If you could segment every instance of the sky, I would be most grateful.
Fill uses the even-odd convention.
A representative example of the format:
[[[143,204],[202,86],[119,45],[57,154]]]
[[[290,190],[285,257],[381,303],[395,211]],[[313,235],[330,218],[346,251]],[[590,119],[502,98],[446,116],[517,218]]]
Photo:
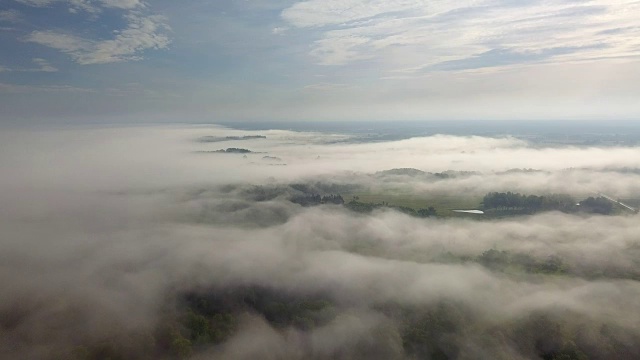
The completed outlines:
[[[428,1],[420,0],[222,0],[218,1],[70,0],[1,0],[0,11],[0,124],[174,123],[262,120],[290,120],[303,121],[338,120],[573,119],[640,119],[640,1],[494,0]]]

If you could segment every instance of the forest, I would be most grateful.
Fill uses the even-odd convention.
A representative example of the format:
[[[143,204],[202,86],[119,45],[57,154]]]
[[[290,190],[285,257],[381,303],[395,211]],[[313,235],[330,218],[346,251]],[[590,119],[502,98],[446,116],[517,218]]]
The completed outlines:
[[[486,210],[492,210],[496,213],[514,213],[532,214],[543,211],[559,211],[569,213],[576,213],[580,212],[606,215],[610,215],[616,210],[612,201],[601,196],[595,197],[590,197],[579,201],[567,194],[554,194],[543,196],[530,195],[508,192],[494,192],[486,194],[482,201],[482,207]]]
[[[227,288],[206,288],[179,293],[172,309],[165,309],[155,330],[145,334],[130,334],[127,343],[112,342],[107,339],[90,344],[79,345],[69,351],[67,358],[80,360],[117,359],[186,359],[193,358],[227,342],[243,330],[242,325],[250,317],[262,319],[277,332],[300,338],[299,351],[301,358],[334,359],[451,359],[484,357],[488,351],[498,358],[509,359],[509,353],[501,353],[506,345],[526,357],[556,360],[574,360],[619,358],[630,359],[640,355],[640,335],[618,326],[560,307],[536,311],[515,319],[487,318],[472,300],[439,299],[428,304],[414,305],[401,304],[391,301],[370,303],[368,311],[386,319],[369,333],[367,337],[321,354],[312,344],[315,333],[331,327],[334,322],[357,320],[353,307],[357,305],[344,298],[319,291],[312,293],[303,293],[258,286],[243,286]],[[578,276],[610,278],[624,274],[586,274],[567,265],[562,258],[553,255],[541,261],[529,255],[491,249],[476,257],[457,257],[446,253],[438,262],[476,264],[490,271],[511,276],[567,277]],[[475,342],[483,348],[475,348],[467,341]],[[640,272],[631,276],[640,281]]]
[[[614,202],[601,196],[587,198],[579,200],[567,194],[529,195],[510,192],[492,192],[485,195],[477,208],[484,210],[486,216],[504,216],[527,215],[550,211],[558,211],[566,213],[576,213],[610,215],[621,212],[625,210],[616,206]],[[392,209],[415,217],[430,217],[439,215],[437,209],[433,206],[427,206],[420,208],[391,204],[385,201],[376,203],[360,201],[359,196],[354,196],[346,203],[341,194],[333,194],[321,195],[317,193],[304,193],[291,196],[289,201],[304,206],[316,206],[326,204],[342,205],[355,212],[370,213],[376,209]]]

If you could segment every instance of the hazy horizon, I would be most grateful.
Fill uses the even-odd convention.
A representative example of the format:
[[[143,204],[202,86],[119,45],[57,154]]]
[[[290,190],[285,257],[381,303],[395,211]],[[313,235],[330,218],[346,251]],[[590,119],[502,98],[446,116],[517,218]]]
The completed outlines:
[[[6,0],[0,4],[0,76],[0,123],[46,124],[52,121],[74,124],[95,123],[221,122],[266,119],[304,121],[387,119],[391,120],[562,119],[586,120],[639,119],[640,45],[637,1],[494,1],[350,0],[192,1],[187,4],[166,0]]]

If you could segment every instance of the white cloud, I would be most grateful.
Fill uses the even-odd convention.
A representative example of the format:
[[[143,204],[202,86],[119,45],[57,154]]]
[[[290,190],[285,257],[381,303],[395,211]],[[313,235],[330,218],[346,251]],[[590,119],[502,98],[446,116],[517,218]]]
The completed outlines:
[[[95,18],[106,8],[126,10],[124,17],[127,23],[127,27],[123,29],[114,31],[114,39],[91,39],[78,36],[72,33],[50,30],[36,30],[24,38],[25,41],[36,43],[56,49],[68,54],[79,64],[98,64],[137,60],[142,59],[142,52],[149,49],[162,49],[167,47],[170,41],[166,34],[169,28],[162,16],[143,14],[141,10],[147,7],[143,0],[15,0],[26,5],[38,7],[45,7],[56,3],[66,3],[72,13],[85,12]],[[53,67],[43,67],[46,71],[52,71]]]
[[[397,12],[410,10],[414,11],[422,7],[428,6],[428,2],[420,0],[312,0],[299,2],[282,12],[283,18],[298,27],[305,27],[322,26],[345,23]]]
[[[101,0],[100,2],[106,7],[125,9],[133,9],[141,7],[145,6],[144,5],[143,1],[137,0]]]
[[[124,30],[118,31],[113,39],[105,40],[92,40],[79,37],[74,35],[51,31],[35,31],[25,38],[26,41],[33,42],[59,50],[68,54],[79,64],[100,64],[136,60],[142,59],[142,52],[149,49],[163,49],[168,47],[170,40],[165,33],[168,28],[163,17],[159,16],[144,16],[132,12],[125,16],[128,26]]]
[[[93,5],[90,0],[69,0],[69,11],[73,13],[77,13],[83,11],[92,14],[97,14],[101,12],[101,9],[97,6]]]
[[[0,22],[10,22],[14,23],[15,22],[19,22],[21,19],[21,13],[15,10],[3,10],[5,11],[0,11]]]
[[[348,87],[350,86],[346,84],[334,83],[316,83],[318,84],[313,84],[305,86],[304,88],[305,90],[322,91],[333,91],[337,89],[343,89]]]
[[[47,62],[45,59],[39,58],[33,58],[32,61],[36,67],[24,68],[9,68],[0,66],[0,72],[56,72],[59,70]]]
[[[36,66],[37,64],[37,68],[31,69],[26,70],[28,71],[49,72],[56,72],[59,70],[47,62],[45,59],[39,58],[35,58],[31,60]]]
[[[48,6],[54,2],[58,1],[60,0],[15,0],[19,3],[21,3],[25,5],[37,7],[43,7]]]
[[[67,85],[21,85],[5,83],[0,83],[0,93],[4,93],[21,94],[38,92],[55,93],[90,93],[95,92],[93,89],[83,88]]]
[[[41,7],[48,6],[55,2],[66,2],[80,4],[78,3],[91,4],[101,3],[103,6],[108,7],[126,9],[132,9],[144,6],[144,2],[139,0],[14,0],[23,4],[36,7]]]
[[[560,0],[523,2],[476,0],[448,1],[398,0],[393,1],[375,0],[310,0],[299,2],[282,12],[282,18],[292,26],[322,29],[321,38],[313,43],[310,54],[318,59],[318,63],[326,65],[344,65],[358,60],[375,58],[385,65],[387,70],[411,69],[415,71],[472,68],[547,61],[577,61],[609,58],[640,57],[640,3],[632,0],[612,1],[596,0],[584,2],[569,2]]]
[[[84,11],[90,13],[99,13],[101,10],[98,4],[96,4],[94,0],[15,0],[18,2],[28,6],[37,7],[47,7],[51,6],[56,3],[67,3],[69,7],[69,12],[76,13],[80,11]]]
[[[272,33],[275,35],[279,35],[283,34],[289,30],[289,28],[285,27],[276,27],[272,29]]]
[[[48,7],[55,3],[67,3],[69,7],[69,12],[76,13],[83,11],[92,14],[97,14],[101,12],[103,8],[111,8],[131,10],[145,7],[145,3],[140,0],[16,0],[17,2],[34,7]]]
[[[168,26],[164,22],[164,18],[160,16],[142,16],[131,14],[126,17],[129,23],[127,28],[119,32],[114,39],[96,43],[93,51],[80,58],[80,62],[87,63],[103,63],[116,62],[128,60],[139,60],[143,58],[138,54],[142,51],[149,49],[163,49],[168,47],[170,40],[162,31],[167,30]]]
[[[345,34],[345,36],[334,36],[339,32],[332,32],[327,34],[326,38],[316,41],[313,49],[310,54],[319,59],[319,63],[323,65],[340,65],[359,60],[367,59],[375,56],[365,50],[371,41],[369,38],[355,34]]]
[[[71,34],[64,34],[51,31],[34,31],[25,39],[26,41],[33,42],[66,52],[71,54],[85,52],[92,47],[92,42],[81,38]]]

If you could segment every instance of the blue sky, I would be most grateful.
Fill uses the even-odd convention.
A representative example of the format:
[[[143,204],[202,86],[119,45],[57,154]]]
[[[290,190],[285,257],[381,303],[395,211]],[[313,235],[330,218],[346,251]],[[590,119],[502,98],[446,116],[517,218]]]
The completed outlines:
[[[527,119],[640,119],[640,1],[587,1],[553,0],[535,1],[487,0],[430,1],[420,0],[219,0],[215,1],[73,0],[2,0],[0,8],[0,123],[202,122],[242,120],[368,120]]]

